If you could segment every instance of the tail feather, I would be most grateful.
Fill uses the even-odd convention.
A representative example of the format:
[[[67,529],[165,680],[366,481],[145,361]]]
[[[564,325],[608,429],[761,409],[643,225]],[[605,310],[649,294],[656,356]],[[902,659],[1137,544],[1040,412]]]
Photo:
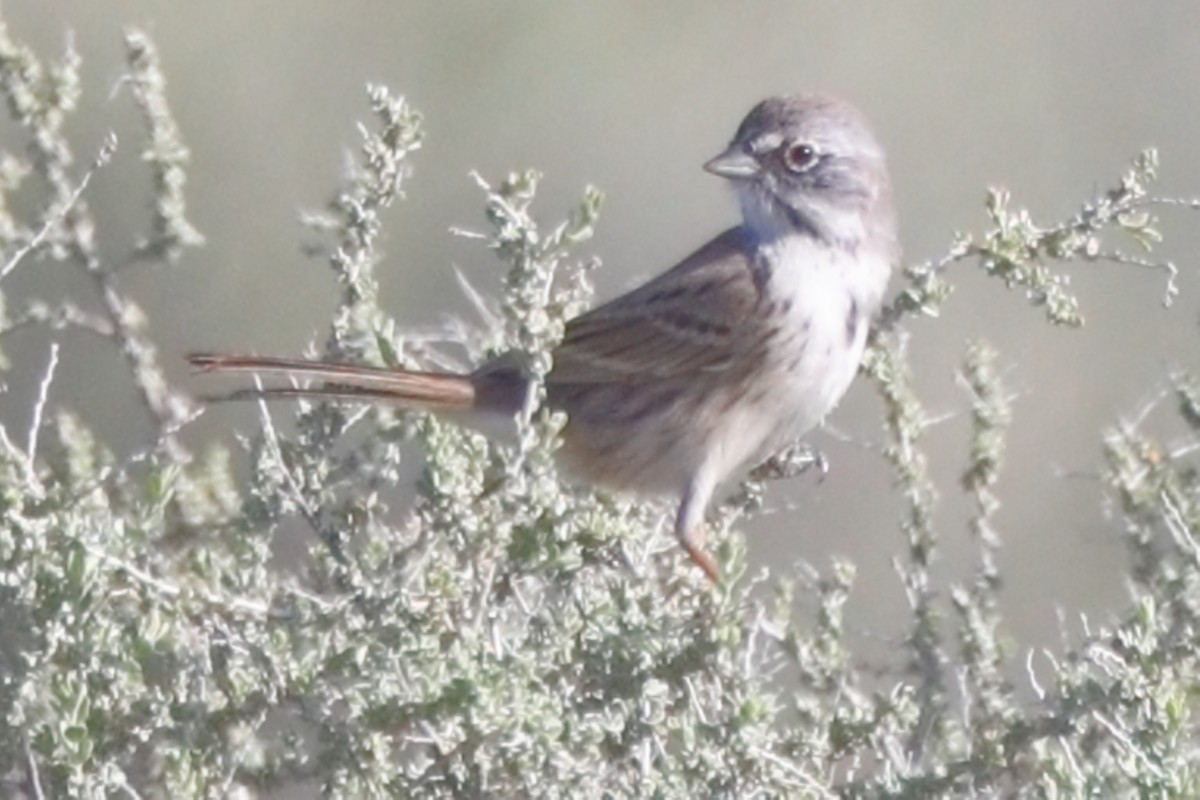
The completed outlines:
[[[476,392],[471,376],[464,375],[377,368],[354,364],[319,362],[301,359],[221,354],[198,353],[187,356],[189,362],[198,373],[243,373],[286,378],[306,378],[321,382],[312,387],[269,387],[261,389],[242,389],[214,399],[231,400],[308,397],[389,402],[410,407],[434,410],[463,410],[473,408],[476,402]]]

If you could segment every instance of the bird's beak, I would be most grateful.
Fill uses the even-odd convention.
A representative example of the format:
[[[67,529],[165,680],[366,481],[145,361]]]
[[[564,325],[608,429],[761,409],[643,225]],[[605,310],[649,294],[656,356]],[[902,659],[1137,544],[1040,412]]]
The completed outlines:
[[[704,169],[717,176],[733,180],[749,179],[758,175],[761,168],[757,160],[735,143],[731,145],[723,152],[703,165]]]

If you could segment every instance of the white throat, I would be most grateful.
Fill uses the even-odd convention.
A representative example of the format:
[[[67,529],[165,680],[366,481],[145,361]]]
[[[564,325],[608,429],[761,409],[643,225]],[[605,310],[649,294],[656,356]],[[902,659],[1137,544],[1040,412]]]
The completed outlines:
[[[867,237],[862,210],[836,208],[819,201],[809,200],[805,208],[798,211],[787,207],[755,185],[738,185],[737,192],[745,225],[761,241],[765,242],[795,235],[815,236],[827,242],[836,242],[849,249],[855,249]]]

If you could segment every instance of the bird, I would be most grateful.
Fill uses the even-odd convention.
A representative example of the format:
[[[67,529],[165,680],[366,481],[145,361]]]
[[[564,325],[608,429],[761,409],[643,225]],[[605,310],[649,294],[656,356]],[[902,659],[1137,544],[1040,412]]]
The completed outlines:
[[[756,465],[818,426],[845,394],[860,366],[873,317],[878,313],[899,254],[897,219],[885,154],[863,114],[850,103],[825,93],[767,97],[746,114],[726,148],[703,167],[733,186],[742,219],[648,282],[568,321],[544,383],[547,406],[567,414],[559,460],[569,476],[604,489],[675,498],[674,533],[687,556],[716,584],[721,570],[705,547],[705,514],[721,484]],[[387,403],[433,412],[518,414],[530,398],[531,379],[512,356],[501,355],[466,373],[409,370],[256,355],[194,353],[187,358],[198,373],[241,373],[318,382],[312,386],[256,390],[254,396],[312,396]]]

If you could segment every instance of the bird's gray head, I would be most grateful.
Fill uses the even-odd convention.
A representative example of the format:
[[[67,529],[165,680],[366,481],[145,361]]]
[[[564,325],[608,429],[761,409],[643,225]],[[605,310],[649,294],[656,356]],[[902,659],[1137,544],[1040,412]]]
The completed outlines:
[[[853,106],[829,96],[810,94],[770,98],[757,105],[744,119],[727,150],[704,165],[708,171],[732,181],[738,191],[746,225],[760,237],[771,238],[798,232],[815,236],[828,243],[856,249],[865,242],[884,247],[894,246],[896,222],[883,150],[874,137],[864,117]]]

